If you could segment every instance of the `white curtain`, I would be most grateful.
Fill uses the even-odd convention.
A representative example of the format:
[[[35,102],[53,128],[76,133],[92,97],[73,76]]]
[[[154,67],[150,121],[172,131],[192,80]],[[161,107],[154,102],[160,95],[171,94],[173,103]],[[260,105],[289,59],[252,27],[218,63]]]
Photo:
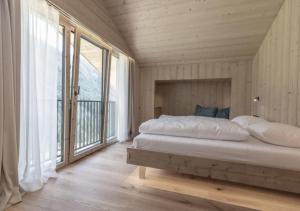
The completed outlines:
[[[122,54],[120,54],[117,71],[117,110],[118,116],[117,135],[117,139],[121,142],[127,141],[129,139],[129,135],[128,130],[129,132],[128,119],[128,87],[129,71],[128,73],[129,62],[128,57]]]
[[[57,143],[57,74],[59,66],[60,57],[59,52],[59,13],[53,8],[48,5],[45,0],[22,0],[21,8],[22,14],[22,26],[21,33],[22,37],[21,66],[21,108],[20,143],[19,176],[20,185],[26,191],[35,191],[39,189],[47,182],[48,178],[56,176],[55,167],[56,169]]]
[[[18,148],[19,126],[19,105],[20,107],[19,98],[20,82],[19,78],[20,72],[20,0],[0,0],[0,210],[4,210],[8,206],[17,203],[21,201],[21,195],[19,190],[18,175],[17,171],[18,165]]]

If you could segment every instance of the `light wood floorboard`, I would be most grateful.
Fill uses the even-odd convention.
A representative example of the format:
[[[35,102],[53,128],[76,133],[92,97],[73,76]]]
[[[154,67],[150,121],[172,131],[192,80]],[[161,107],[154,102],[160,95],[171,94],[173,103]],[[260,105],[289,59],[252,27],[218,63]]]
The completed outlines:
[[[262,198],[266,196],[260,192],[266,190],[254,189],[249,192],[245,186],[234,186],[230,188],[232,184],[228,183],[219,183],[215,181],[176,174],[170,174],[163,171],[147,171],[145,183],[138,179],[136,166],[126,165],[126,149],[129,144],[115,144],[107,148],[60,170],[57,180],[52,180],[41,190],[34,193],[29,193],[24,196],[23,202],[15,206],[11,207],[8,211],[58,211],[62,210],[81,211],[108,210],[128,210],[132,211],[137,210],[177,210],[192,211],[196,210],[211,211],[244,211],[253,210],[253,205],[258,194]],[[284,193],[269,192],[266,197],[265,208],[273,204],[274,200],[282,199],[282,203],[286,203],[285,210],[292,210],[293,207],[297,196]],[[195,189],[198,184],[200,191],[196,192],[190,188],[191,184]],[[290,209],[288,204],[294,200]],[[238,196],[245,193],[251,195]],[[264,201],[260,198],[259,201]]]

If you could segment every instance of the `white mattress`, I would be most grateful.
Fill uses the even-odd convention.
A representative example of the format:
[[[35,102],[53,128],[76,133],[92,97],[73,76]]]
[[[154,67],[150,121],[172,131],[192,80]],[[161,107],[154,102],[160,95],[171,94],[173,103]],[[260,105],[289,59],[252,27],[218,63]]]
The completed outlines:
[[[153,151],[192,156],[203,158],[226,161],[249,164],[261,166],[278,168],[283,169],[297,170],[300,171],[300,149],[295,148],[291,148],[273,145],[262,142],[254,137],[250,137],[247,141],[241,142],[214,140],[190,138],[179,137],[147,134],[140,134],[135,138],[133,143],[135,148]]]

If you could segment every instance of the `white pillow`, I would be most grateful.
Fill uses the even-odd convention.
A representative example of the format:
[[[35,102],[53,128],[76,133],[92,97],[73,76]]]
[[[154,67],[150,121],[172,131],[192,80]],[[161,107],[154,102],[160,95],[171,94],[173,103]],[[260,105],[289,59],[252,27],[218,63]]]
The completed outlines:
[[[236,123],[242,127],[242,128],[247,129],[250,125],[264,122],[268,122],[262,118],[258,117],[250,116],[239,116],[235,118],[231,120],[231,121]]]
[[[248,129],[251,135],[265,142],[277,145],[288,147],[300,148],[300,128],[293,126],[284,124],[267,122],[263,122],[259,123],[250,125]]]

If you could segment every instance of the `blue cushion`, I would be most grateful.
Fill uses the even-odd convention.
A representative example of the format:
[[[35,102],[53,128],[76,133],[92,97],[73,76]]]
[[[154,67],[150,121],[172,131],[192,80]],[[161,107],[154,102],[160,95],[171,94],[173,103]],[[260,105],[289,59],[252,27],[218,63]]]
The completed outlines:
[[[216,117],[219,118],[229,119],[230,112],[230,108],[224,108],[222,109],[218,109],[217,114],[216,112]]]
[[[216,117],[216,114],[218,110],[216,107],[203,107],[199,105],[197,105],[196,108],[195,112],[195,116],[213,117]]]

